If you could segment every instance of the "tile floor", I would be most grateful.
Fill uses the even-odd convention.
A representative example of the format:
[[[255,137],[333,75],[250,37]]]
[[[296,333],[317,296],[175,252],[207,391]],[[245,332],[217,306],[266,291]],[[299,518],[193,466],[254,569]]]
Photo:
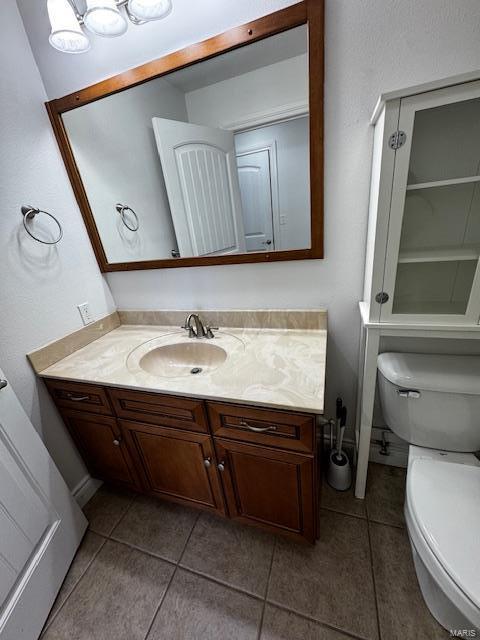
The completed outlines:
[[[345,640],[349,638],[368,640],[437,640],[450,636],[432,618],[424,604],[418,588],[403,519],[405,473],[402,469],[370,464],[368,494],[365,501],[357,501],[351,493],[337,493],[324,484],[322,494],[321,529],[320,539],[314,547],[296,544],[259,531],[179,506],[102,488],[84,508],[91,525],[72,565],[45,627],[42,640],[298,640]]]

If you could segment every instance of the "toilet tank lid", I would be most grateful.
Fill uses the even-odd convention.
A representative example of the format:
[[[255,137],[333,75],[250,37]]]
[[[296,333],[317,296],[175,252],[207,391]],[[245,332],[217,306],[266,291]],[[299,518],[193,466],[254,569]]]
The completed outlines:
[[[381,353],[378,358],[378,369],[387,380],[400,387],[404,388],[452,393],[480,395],[480,356],[400,353]]]

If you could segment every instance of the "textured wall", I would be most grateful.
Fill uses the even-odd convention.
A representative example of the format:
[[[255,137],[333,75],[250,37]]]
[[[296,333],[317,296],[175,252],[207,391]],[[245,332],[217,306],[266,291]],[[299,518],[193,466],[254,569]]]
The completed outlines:
[[[3,0],[0,4],[0,23],[2,27],[0,46],[0,189],[1,196],[0,237],[1,272],[0,287],[0,364],[70,487],[74,487],[87,472],[43,386],[35,377],[25,357],[27,352],[80,327],[81,323],[76,304],[89,300],[95,317],[103,316],[115,309],[112,297],[98,269],[43,105],[46,95],[14,0]],[[31,204],[54,212],[62,221],[65,232],[63,241],[53,249],[40,245],[27,236],[21,223],[20,208],[21,204]]]
[[[192,307],[313,307],[324,304],[329,310],[330,339],[327,384],[327,406],[330,410],[336,394],[341,392],[353,412],[358,348],[358,319],[357,304],[362,292],[372,136],[369,119],[379,93],[480,68],[480,3],[475,0],[326,0],[326,101],[325,172],[326,184],[325,261],[301,262],[119,273],[108,277],[117,304],[124,308]],[[115,41],[97,41],[86,56],[67,56],[56,52],[48,46],[44,2],[19,1],[37,62],[49,94],[53,98],[232,26],[290,4],[292,0],[207,0],[193,3],[189,0],[174,0],[176,10],[168,20],[129,31],[128,35]]]

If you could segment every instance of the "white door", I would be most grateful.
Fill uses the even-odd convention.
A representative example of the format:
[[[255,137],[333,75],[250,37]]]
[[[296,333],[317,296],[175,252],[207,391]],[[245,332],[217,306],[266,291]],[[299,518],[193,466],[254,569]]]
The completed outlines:
[[[275,249],[274,243],[272,193],[270,169],[270,157],[267,149],[243,153],[237,155],[238,174],[242,204],[243,217],[247,252],[271,251]]]
[[[163,171],[180,257],[220,255],[246,252],[234,143],[233,132],[193,124],[153,117],[152,122]]]
[[[466,84],[417,95],[401,100],[398,129],[406,134],[405,143],[396,150],[383,289],[390,298],[381,306],[380,321],[408,323],[469,324],[478,322],[480,308],[480,82]],[[395,153],[388,149],[385,153]]]
[[[0,369],[0,640],[34,640],[38,637],[86,528],[87,522],[79,507],[72,498],[64,481]]]

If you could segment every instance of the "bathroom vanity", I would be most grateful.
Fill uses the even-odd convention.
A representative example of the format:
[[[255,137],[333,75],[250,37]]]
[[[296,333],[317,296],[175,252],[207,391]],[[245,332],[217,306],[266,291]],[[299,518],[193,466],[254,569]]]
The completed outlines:
[[[187,332],[176,327],[122,325],[40,372],[56,405],[92,476],[122,487],[203,509],[274,532],[313,543],[317,537],[319,461],[316,426],[323,407],[326,330],[228,329],[218,332],[211,340],[190,338]],[[181,356],[177,367],[171,351],[181,353],[186,349],[226,350],[225,362],[210,364],[204,357],[202,371],[192,374],[193,367],[183,368],[182,357],[194,363],[196,355]],[[162,361],[165,347],[169,355]]]

